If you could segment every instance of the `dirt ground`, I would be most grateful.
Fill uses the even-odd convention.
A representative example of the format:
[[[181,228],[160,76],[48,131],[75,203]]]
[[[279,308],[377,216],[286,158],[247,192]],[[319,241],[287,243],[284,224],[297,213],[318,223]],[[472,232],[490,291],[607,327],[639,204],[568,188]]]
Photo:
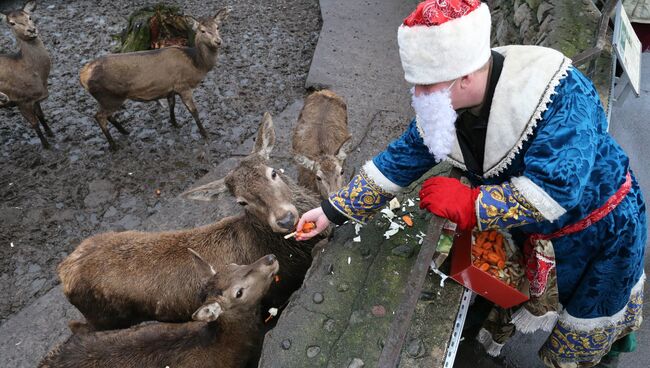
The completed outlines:
[[[0,323],[57,284],[55,267],[83,238],[102,231],[137,229],[145,219],[156,213],[164,199],[175,196],[230,155],[231,150],[255,132],[264,110],[276,114],[305,93],[304,86],[321,25],[318,0],[278,0],[270,2],[255,0],[222,1],[206,0],[177,1],[184,13],[197,16],[212,14],[221,6],[230,5],[234,9],[220,31],[224,42],[216,65],[193,94],[204,125],[210,136],[208,142],[202,139],[189,113],[177,98],[176,113],[181,128],[173,128],[168,121],[168,109],[153,103],[127,102],[117,117],[131,133],[128,137],[111,130],[120,150],[112,153],[93,116],[97,106],[95,100],[83,90],[78,81],[78,70],[88,61],[111,50],[114,45],[111,35],[119,32],[126,24],[126,16],[150,2],[120,0],[102,1],[39,1],[33,17],[52,58],[52,70],[49,80],[50,97],[41,104],[56,138],[49,138],[52,150],[43,150],[35,133],[15,108],[0,110],[0,293]],[[0,28],[0,53],[14,50],[13,36],[5,23]],[[0,1],[0,10],[13,9],[18,2]]]

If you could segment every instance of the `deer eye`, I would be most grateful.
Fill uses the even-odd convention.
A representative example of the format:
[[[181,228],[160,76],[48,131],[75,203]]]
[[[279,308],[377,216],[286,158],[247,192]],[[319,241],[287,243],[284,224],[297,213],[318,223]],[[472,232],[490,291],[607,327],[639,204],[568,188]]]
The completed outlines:
[[[240,288],[240,290],[239,288],[236,294],[236,298],[241,298],[243,294],[243,289]]]
[[[246,206],[248,204],[247,202],[242,200],[238,200],[237,203],[242,206]]]
[[[277,172],[274,170],[273,170],[271,175],[272,177],[272,179],[276,179],[277,175]]]
[[[318,181],[322,181],[322,178],[320,176],[316,176],[316,177]]]
[[[340,174],[341,175],[345,174],[344,173],[344,169],[341,169]]]
[[[16,24],[14,21],[8,21],[9,24],[12,25],[12,26]]]

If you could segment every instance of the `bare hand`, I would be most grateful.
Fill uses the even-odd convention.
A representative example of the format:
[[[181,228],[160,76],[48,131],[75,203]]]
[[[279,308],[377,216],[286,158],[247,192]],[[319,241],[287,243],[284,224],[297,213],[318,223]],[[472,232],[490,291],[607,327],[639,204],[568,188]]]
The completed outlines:
[[[324,213],[321,207],[317,207],[305,213],[300,219],[297,226],[297,230],[301,230],[306,222],[313,222],[316,224],[316,228],[307,233],[303,233],[301,232],[296,235],[296,240],[301,241],[307,240],[317,235],[327,229],[330,225],[330,221]]]

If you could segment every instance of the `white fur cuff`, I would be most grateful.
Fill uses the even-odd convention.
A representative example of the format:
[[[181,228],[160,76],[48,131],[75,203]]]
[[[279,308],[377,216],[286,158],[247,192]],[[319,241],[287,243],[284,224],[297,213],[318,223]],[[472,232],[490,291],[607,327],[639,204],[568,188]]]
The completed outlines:
[[[541,188],[525,176],[511,178],[512,185],[539,211],[542,216],[549,221],[555,221],[567,211]]]
[[[370,161],[366,162],[362,168],[362,170],[367,178],[373,182],[385,191],[392,194],[396,194],[403,190],[403,187],[399,186],[388,179],[377,167],[371,159]]]

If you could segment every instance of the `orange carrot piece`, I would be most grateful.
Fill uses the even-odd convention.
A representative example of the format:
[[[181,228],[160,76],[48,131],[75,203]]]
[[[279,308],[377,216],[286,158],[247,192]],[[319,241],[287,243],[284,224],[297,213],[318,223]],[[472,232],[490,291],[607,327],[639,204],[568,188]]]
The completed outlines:
[[[501,270],[503,270],[505,267],[505,262],[503,260],[499,260],[497,263],[497,267]]]
[[[412,218],[408,215],[404,215],[403,217],[402,215],[402,219],[406,224],[407,226],[411,227],[413,226],[413,222]]]
[[[485,272],[489,270],[490,267],[489,264],[485,263],[482,263],[479,267],[480,270]]]
[[[308,233],[314,229],[316,228],[316,224],[313,222],[306,222],[305,224],[304,222],[302,229],[300,229],[300,232],[307,233]]]
[[[491,250],[493,246],[493,243],[489,242],[490,241],[486,241],[481,244],[482,249]]]
[[[495,231],[490,231],[488,235],[488,239],[492,242],[494,242],[496,240],[496,236],[497,232]]]
[[[502,261],[498,255],[496,253],[492,252],[488,252],[486,256],[488,262],[494,265],[495,265],[500,261]]]

